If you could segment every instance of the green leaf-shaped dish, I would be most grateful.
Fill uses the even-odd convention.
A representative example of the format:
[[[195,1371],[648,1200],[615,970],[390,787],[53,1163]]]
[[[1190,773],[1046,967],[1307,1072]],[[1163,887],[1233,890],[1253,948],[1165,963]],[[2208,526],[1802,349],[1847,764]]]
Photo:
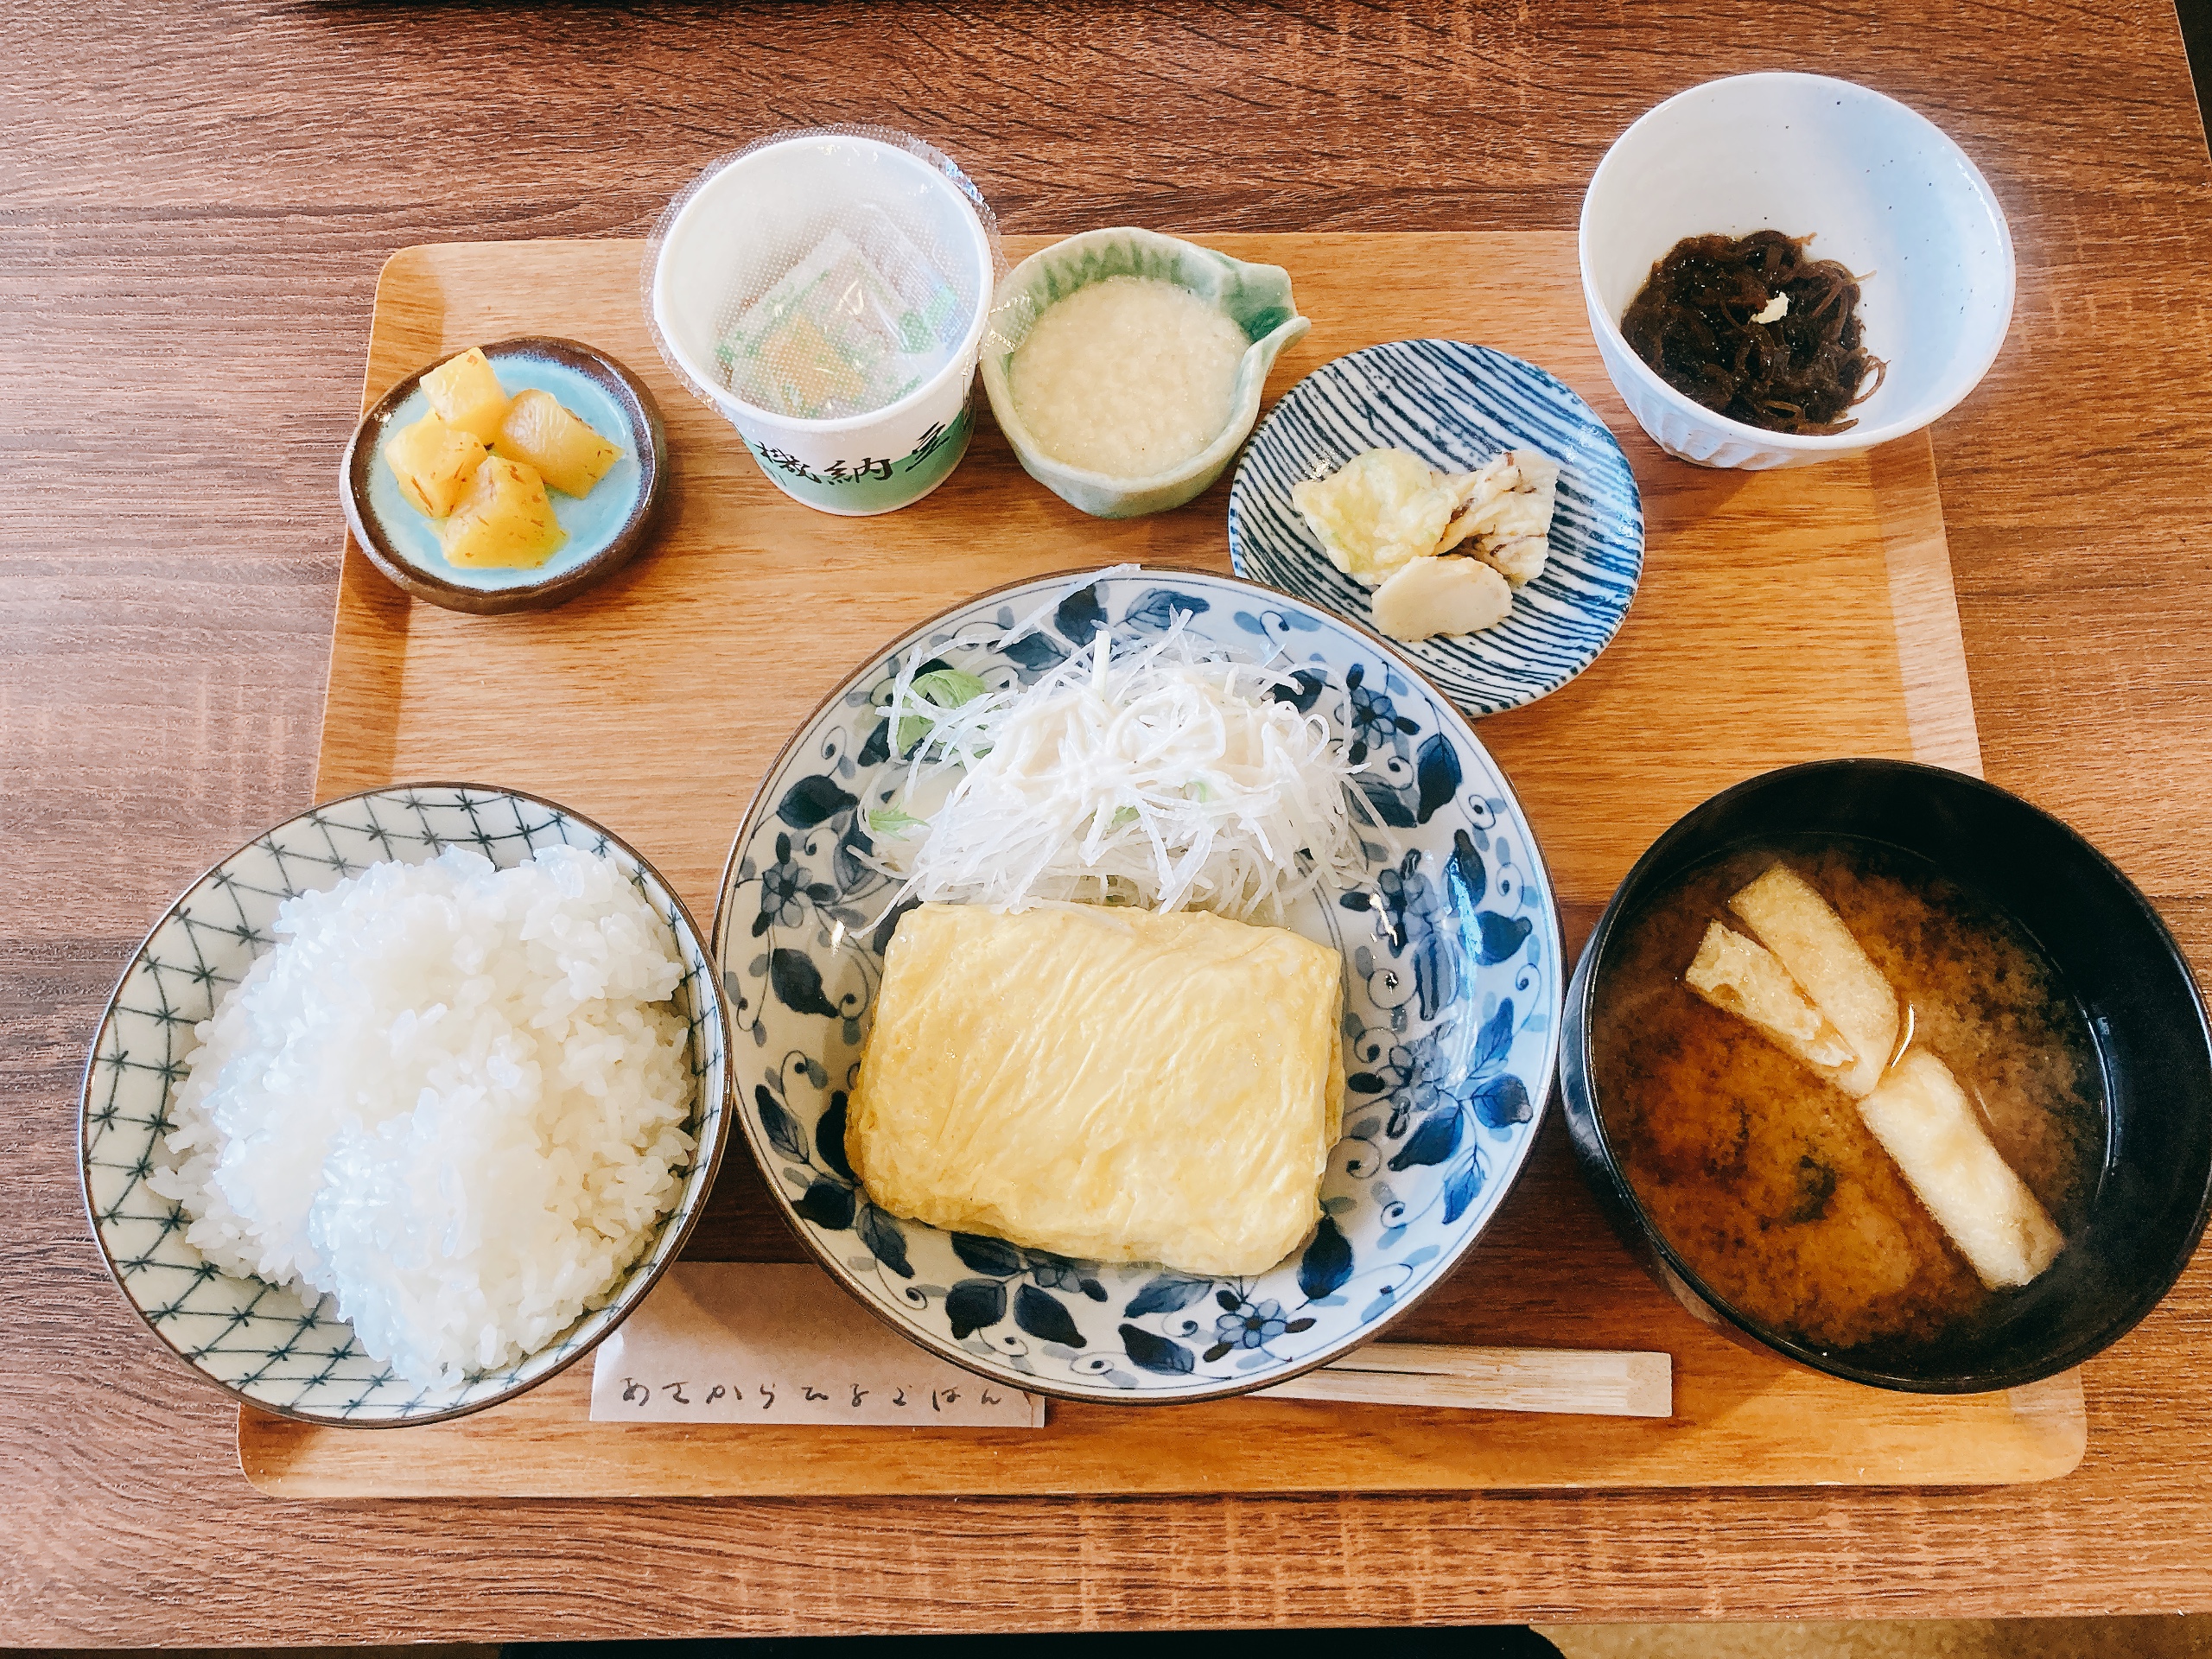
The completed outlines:
[[[1280,267],[1245,263],[1181,239],[1132,226],[1085,232],[1040,251],[1016,266],[999,285],[982,361],[984,385],[995,417],[1027,472],[1080,510],[1104,518],[1131,518],[1179,506],[1203,492],[1220,476],[1255,424],[1264,382],[1281,349],[1306,332],[1310,321],[1296,313],[1288,274]],[[1067,466],[1040,451],[1015,410],[1008,370],[1011,359],[1037,318],[1052,304],[1092,283],[1122,275],[1168,280],[1205,300],[1236,322],[1250,342],[1240,364],[1230,418],[1211,444],[1170,471],[1143,478],[1116,477]]]

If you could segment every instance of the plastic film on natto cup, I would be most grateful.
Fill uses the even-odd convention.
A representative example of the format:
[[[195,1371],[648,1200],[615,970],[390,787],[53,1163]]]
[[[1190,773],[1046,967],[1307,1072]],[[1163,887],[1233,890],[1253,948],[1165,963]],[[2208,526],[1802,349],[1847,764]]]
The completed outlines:
[[[973,421],[973,373],[1003,262],[995,217],[971,181],[946,155],[912,136],[879,127],[842,126],[775,133],[711,162],[671,204],[653,231],[643,272],[644,308],[655,344],[680,381],[736,428],[767,475],[795,499],[833,513],[880,513],[918,499],[941,482],[964,452]]]

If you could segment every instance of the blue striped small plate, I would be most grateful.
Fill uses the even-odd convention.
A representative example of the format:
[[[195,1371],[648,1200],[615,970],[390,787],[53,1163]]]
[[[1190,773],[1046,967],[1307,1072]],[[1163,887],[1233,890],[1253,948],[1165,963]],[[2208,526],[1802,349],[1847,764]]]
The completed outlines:
[[[1229,510],[1230,549],[1236,573],[1373,627],[1369,591],[1335,568],[1290,501],[1295,481],[1327,474],[1371,448],[1402,447],[1441,471],[1466,472],[1510,448],[1527,445],[1562,462],[1546,569],[1516,595],[1511,614],[1500,626],[1470,636],[1442,636],[1397,646],[1471,715],[1516,709],[1556,690],[1592,663],[1621,626],[1641,576],[1644,529],[1639,492],[1623,451],[1607,428],[1574,392],[1547,372],[1490,347],[1448,339],[1391,341],[1342,356],[1309,375],[1281,400],[1250,442],[1234,482]]]

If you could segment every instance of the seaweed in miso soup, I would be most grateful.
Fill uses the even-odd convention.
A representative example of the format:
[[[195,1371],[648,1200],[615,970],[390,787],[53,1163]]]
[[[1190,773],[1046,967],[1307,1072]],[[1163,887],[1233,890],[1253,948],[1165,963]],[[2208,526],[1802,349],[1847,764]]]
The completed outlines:
[[[2085,1020],[2038,946],[2011,918],[1976,900],[1916,856],[1870,842],[1829,840],[1740,848],[1699,868],[1628,919],[1597,988],[1592,1050],[1606,1128],[1639,1199],[1667,1241],[1713,1290],[1746,1316],[1824,1349],[1926,1339],[1988,1313],[2006,1293],[1986,1290],[1861,1119],[1856,1103],[1739,1018],[1701,1001],[1682,980],[1710,922],[1730,921],[1726,899],[1781,859],[1822,893],[1900,995],[1904,1041],[1929,1050],[1955,1072],[1994,1147],[2063,1230],[2072,1233],[2085,1216],[2102,1162],[2107,1118],[2100,1066]]]

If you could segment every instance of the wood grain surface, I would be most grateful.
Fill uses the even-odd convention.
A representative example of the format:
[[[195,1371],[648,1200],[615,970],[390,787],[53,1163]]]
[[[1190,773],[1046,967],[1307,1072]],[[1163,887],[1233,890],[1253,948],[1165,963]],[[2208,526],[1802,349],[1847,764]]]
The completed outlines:
[[[588,811],[638,846],[705,918],[745,800],[790,731],[862,660],[958,595],[1054,570],[1128,559],[1226,569],[1225,480],[1185,510],[1115,524],[1081,514],[1028,480],[987,415],[960,469],[922,505],[860,523],[810,512],[771,485],[718,416],[683,393],[652,348],[636,302],[641,244],[559,239],[420,246],[394,255],[379,280],[362,404],[427,364],[487,339],[537,333],[578,337],[633,366],[666,410],[672,493],[649,557],[553,613],[484,619],[410,601],[349,547],[336,612],[317,798],[413,779],[467,779],[526,788]],[[1683,1372],[1677,1411],[1667,1421],[1515,1417],[1475,1423],[1451,1411],[1325,1410],[1242,1401],[1167,1412],[1064,1406],[1042,1434],[895,1437],[810,1430],[641,1429],[588,1421],[578,1382],[447,1427],[363,1434],[241,1413],[240,1462],[261,1489],[291,1497],[999,1494],[1990,1484],[2051,1478],[2075,1467],[2085,1441],[2077,1375],[2050,1380],[2025,1400],[1904,1397],[1821,1378],[1703,1329],[1639,1270],[1571,1184],[1496,1227],[1419,1316],[1437,1340],[1592,1349],[1663,1343]],[[1783,763],[1832,753],[1889,754],[1980,770],[1929,442],[1917,435],[1859,461],[1750,476],[1669,465],[1626,415],[1589,337],[1567,232],[1237,234],[1211,238],[1235,257],[1285,267],[1313,327],[1274,367],[1269,398],[1344,351],[1451,328],[1545,364],[1621,433],[1641,484],[1649,545],[1635,608],[1613,645],[1570,686],[1525,709],[1481,722],[1540,839],[1574,942],[1635,859],[1667,823],[1719,788]],[[724,1180],[713,1208],[757,1237],[779,1225],[756,1182]],[[1017,260],[1045,238],[1010,237]],[[689,1254],[717,1254],[715,1230]]]
[[[1125,220],[1180,231],[1569,229],[1591,168],[1619,129],[1656,99],[1714,74],[1784,67],[1838,73],[1907,99],[1961,140],[2008,209],[2020,258],[2020,301],[2006,348],[1982,387],[1934,433],[1987,775],[2066,817],[2114,855],[2158,901],[2201,969],[2212,960],[2212,587],[2202,558],[2212,533],[2212,177],[2166,0],[2125,0],[2090,13],[2062,0],[1483,3],[1102,5],[1082,0],[657,8],[193,4],[29,3],[11,11],[0,67],[0,1641],[121,1644],[1568,1618],[2155,1611],[2212,1606],[2212,1503],[2202,1463],[2212,1431],[2212,1262],[2202,1257],[2157,1313],[2085,1372],[2092,1444],[2075,1476],[2012,1490],[1501,1497],[298,1505],[263,1499],[238,1478],[227,1401],[188,1391],[106,1283],[77,1205],[75,1080],[97,1012],[145,923],[212,858],[309,799],[340,537],[333,474],[356,409],[376,271],[396,248],[445,238],[643,235],[660,205],[705,159],[779,125],[892,120],[953,151],[1015,232],[1054,233]]]
[[[1055,1401],[1044,1428],[925,1429],[591,1422],[589,1367],[579,1364],[504,1408],[422,1428],[374,1433],[322,1429],[249,1410],[240,1419],[239,1456],[253,1486],[277,1497],[321,1499],[550,1497],[584,1501],[642,1497],[832,1497],[1389,1492],[1675,1487],[1758,1485],[1763,1465],[1787,1461],[1799,1485],[1975,1485],[2044,1479],[2075,1465],[2084,1444],[2082,1394],[2075,1374],[1932,1409],[1910,1398],[1867,1405],[1845,1397],[1852,1385],[1783,1376],[1755,1355],[1731,1363],[1732,1344],[1709,1332],[1691,1338],[1673,1419],[1629,1409],[1619,1353],[1607,1413],[1572,1417],[1439,1408],[1433,1378],[1314,1370],[1266,1397],[1152,1410]]]

